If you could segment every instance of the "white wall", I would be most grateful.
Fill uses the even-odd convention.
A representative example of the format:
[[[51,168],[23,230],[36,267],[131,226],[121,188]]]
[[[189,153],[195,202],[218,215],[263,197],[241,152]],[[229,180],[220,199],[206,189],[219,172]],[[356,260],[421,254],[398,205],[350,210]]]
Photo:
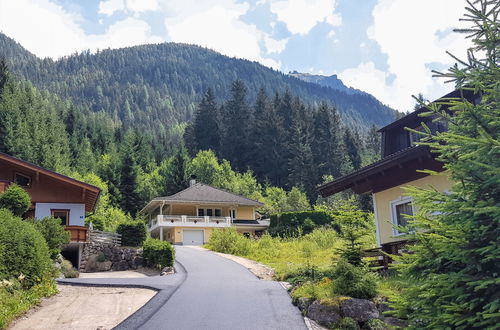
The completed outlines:
[[[51,209],[66,209],[70,210],[70,216],[69,225],[76,226],[84,226],[85,210],[85,204],[56,203],[36,203],[35,208],[35,218],[40,219],[51,216]]]

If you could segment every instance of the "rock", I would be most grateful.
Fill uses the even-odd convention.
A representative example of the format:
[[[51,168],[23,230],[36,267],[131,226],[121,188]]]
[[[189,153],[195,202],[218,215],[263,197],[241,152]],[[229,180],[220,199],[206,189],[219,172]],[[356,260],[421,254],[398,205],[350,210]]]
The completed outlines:
[[[312,299],[308,298],[301,297],[297,299],[296,304],[298,308],[302,311],[307,311],[308,308],[311,304],[313,302]]]
[[[406,322],[403,321],[399,319],[392,317],[385,317],[383,321],[388,325],[392,327],[395,327],[406,328],[407,326]]]
[[[90,256],[85,265],[84,271],[87,272],[97,272],[108,271],[111,269],[112,263],[111,261],[98,262],[97,259],[98,255],[93,255],[91,256]]]
[[[109,259],[113,254],[111,249],[109,247],[105,247],[102,251],[105,256]]]
[[[333,306],[320,304],[320,302],[316,300],[308,307],[307,312],[307,317],[316,321],[321,324],[328,326],[332,323],[337,322],[341,317],[339,308]]]
[[[352,318],[359,322],[365,322],[369,320],[369,319],[378,318],[380,314],[376,307],[375,303],[369,300],[363,299],[351,298],[342,302],[340,308],[343,316]]]
[[[175,272],[175,271],[174,267],[168,266],[170,267],[166,267],[161,271],[160,276],[168,275],[170,274],[174,274]]]
[[[121,271],[128,270],[129,268],[128,262],[124,260],[120,260],[122,261],[115,262],[113,263],[112,268],[113,271]]]

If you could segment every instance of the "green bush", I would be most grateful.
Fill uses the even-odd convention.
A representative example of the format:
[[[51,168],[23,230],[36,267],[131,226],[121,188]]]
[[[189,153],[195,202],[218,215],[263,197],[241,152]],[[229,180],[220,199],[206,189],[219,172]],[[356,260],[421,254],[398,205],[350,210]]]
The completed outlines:
[[[70,261],[64,259],[61,264],[61,272],[64,276],[66,278],[75,278],[79,277],[79,273],[73,266]]]
[[[237,232],[235,228],[229,227],[231,228],[218,228],[213,231],[209,240],[207,244],[208,248],[214,251],[224,253],[243,256],[249,254],[251,246],[250,240]]]
[[[174,261],[175,257],[175,251],[172,245],[168,242],[149,238],[144,242],[143,249],[143,255],[145,263],[148,266],[157,268],[161,269],[168,266],[173,266]]]
[[[305,234],[312,232],[316,228],[321,226],[332,225],[333,218],[329,213],[322,211],[301,211],[299,212],[289,212],[272,215],[270,218],[271,221],[269,231],[272,236],[296,236],[298,232]],[[334,229],[338,229],[335,224]]]
[[[338,330],[359,330],[360,328],[357,321],[352,318],[348,317],[344,317],[334,324],[331,328],[331,329]]]
[[[46,217],[40,220],[32,219],[30,221],[34,226],[43,236],[47,244],[51,258],[55,260],[61,251],[62,246],[69,243],[70,239],[70,233],[63,228],[60,220],[52,217]]]
[[[31,205],[31,199],[28,193],[22,188],[16,184],[12,184],[2,193],[0,195],[0,209],[3,208],[10,210],[13,214],[17,216],[21,216],[28,210]]]
[[[18,280],[18,279],[0,282],[0,329],[5,329],[12,320],[28,311],[31,307],[39,303],[39,302],[42,297],[47,297],[57,293],[57,287],[55,281],[51,278],[42,278],[40,282],[28,289],[24,289],[23,280]]]
[[[379,319],[370,319],[364,324],[363,329],[370,330],[384,330],[389,329],[389,325],[388,325],[381,320]]]
[[[133,222],[129,222],[123,223],[118,225],[117,229],[117,233],[121,235],[121,244],[124,246],[142,246],[142,245],[146,239],[146,229],[145,224],[141,221],[135,221]]]
[[[21,218],[15,216],[8,210],[2,209],[0,212],[0,279],[7,279],[16,278],[22,274],[25,278],[23,284],[30,287],[53,272],[54,268],[52,266],[48,247],[42,235],[31,223],[23,221]]]
[[[332,272],[333,284],[332,288],[335,295],[339,295],[363,299],[373,299],[377,294],[377,284],[375,276],[363,267],[352,265],[342,258],[335,267]]]

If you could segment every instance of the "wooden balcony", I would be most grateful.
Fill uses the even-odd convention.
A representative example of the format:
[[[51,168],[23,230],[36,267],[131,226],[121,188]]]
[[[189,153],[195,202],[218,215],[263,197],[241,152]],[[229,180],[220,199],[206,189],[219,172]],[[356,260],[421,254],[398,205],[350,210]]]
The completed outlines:
[[[66,231],[70,231],[70,242],[73,243],[84,243],[88,241],[88,228],[84,226],[64,226]]]

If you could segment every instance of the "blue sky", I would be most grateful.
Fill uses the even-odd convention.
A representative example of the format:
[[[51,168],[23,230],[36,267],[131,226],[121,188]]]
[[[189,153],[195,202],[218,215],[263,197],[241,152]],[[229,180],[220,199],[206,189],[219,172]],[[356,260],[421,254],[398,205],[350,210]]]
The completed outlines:
[[[431,70],[444,70],[454,63],[445,53],[446,49],[463,58],[469,44],[462,36],[452,32],[464,12],[465,1],[457,0],[196,0],[0,0],[0,30],[40,57],[57,58],[87,49],[94,51],[98,49],[126,47],[141,44],[173,41],[202,45],[227,55],[256,61],[284,72],[296,71],[327,75],[336,74],[348,85],[371,93],[384,103],[402,111],[412,109],[414,102],[410,95],[421,93],[428,99],[435,99],[453,88],[432,77]]]

